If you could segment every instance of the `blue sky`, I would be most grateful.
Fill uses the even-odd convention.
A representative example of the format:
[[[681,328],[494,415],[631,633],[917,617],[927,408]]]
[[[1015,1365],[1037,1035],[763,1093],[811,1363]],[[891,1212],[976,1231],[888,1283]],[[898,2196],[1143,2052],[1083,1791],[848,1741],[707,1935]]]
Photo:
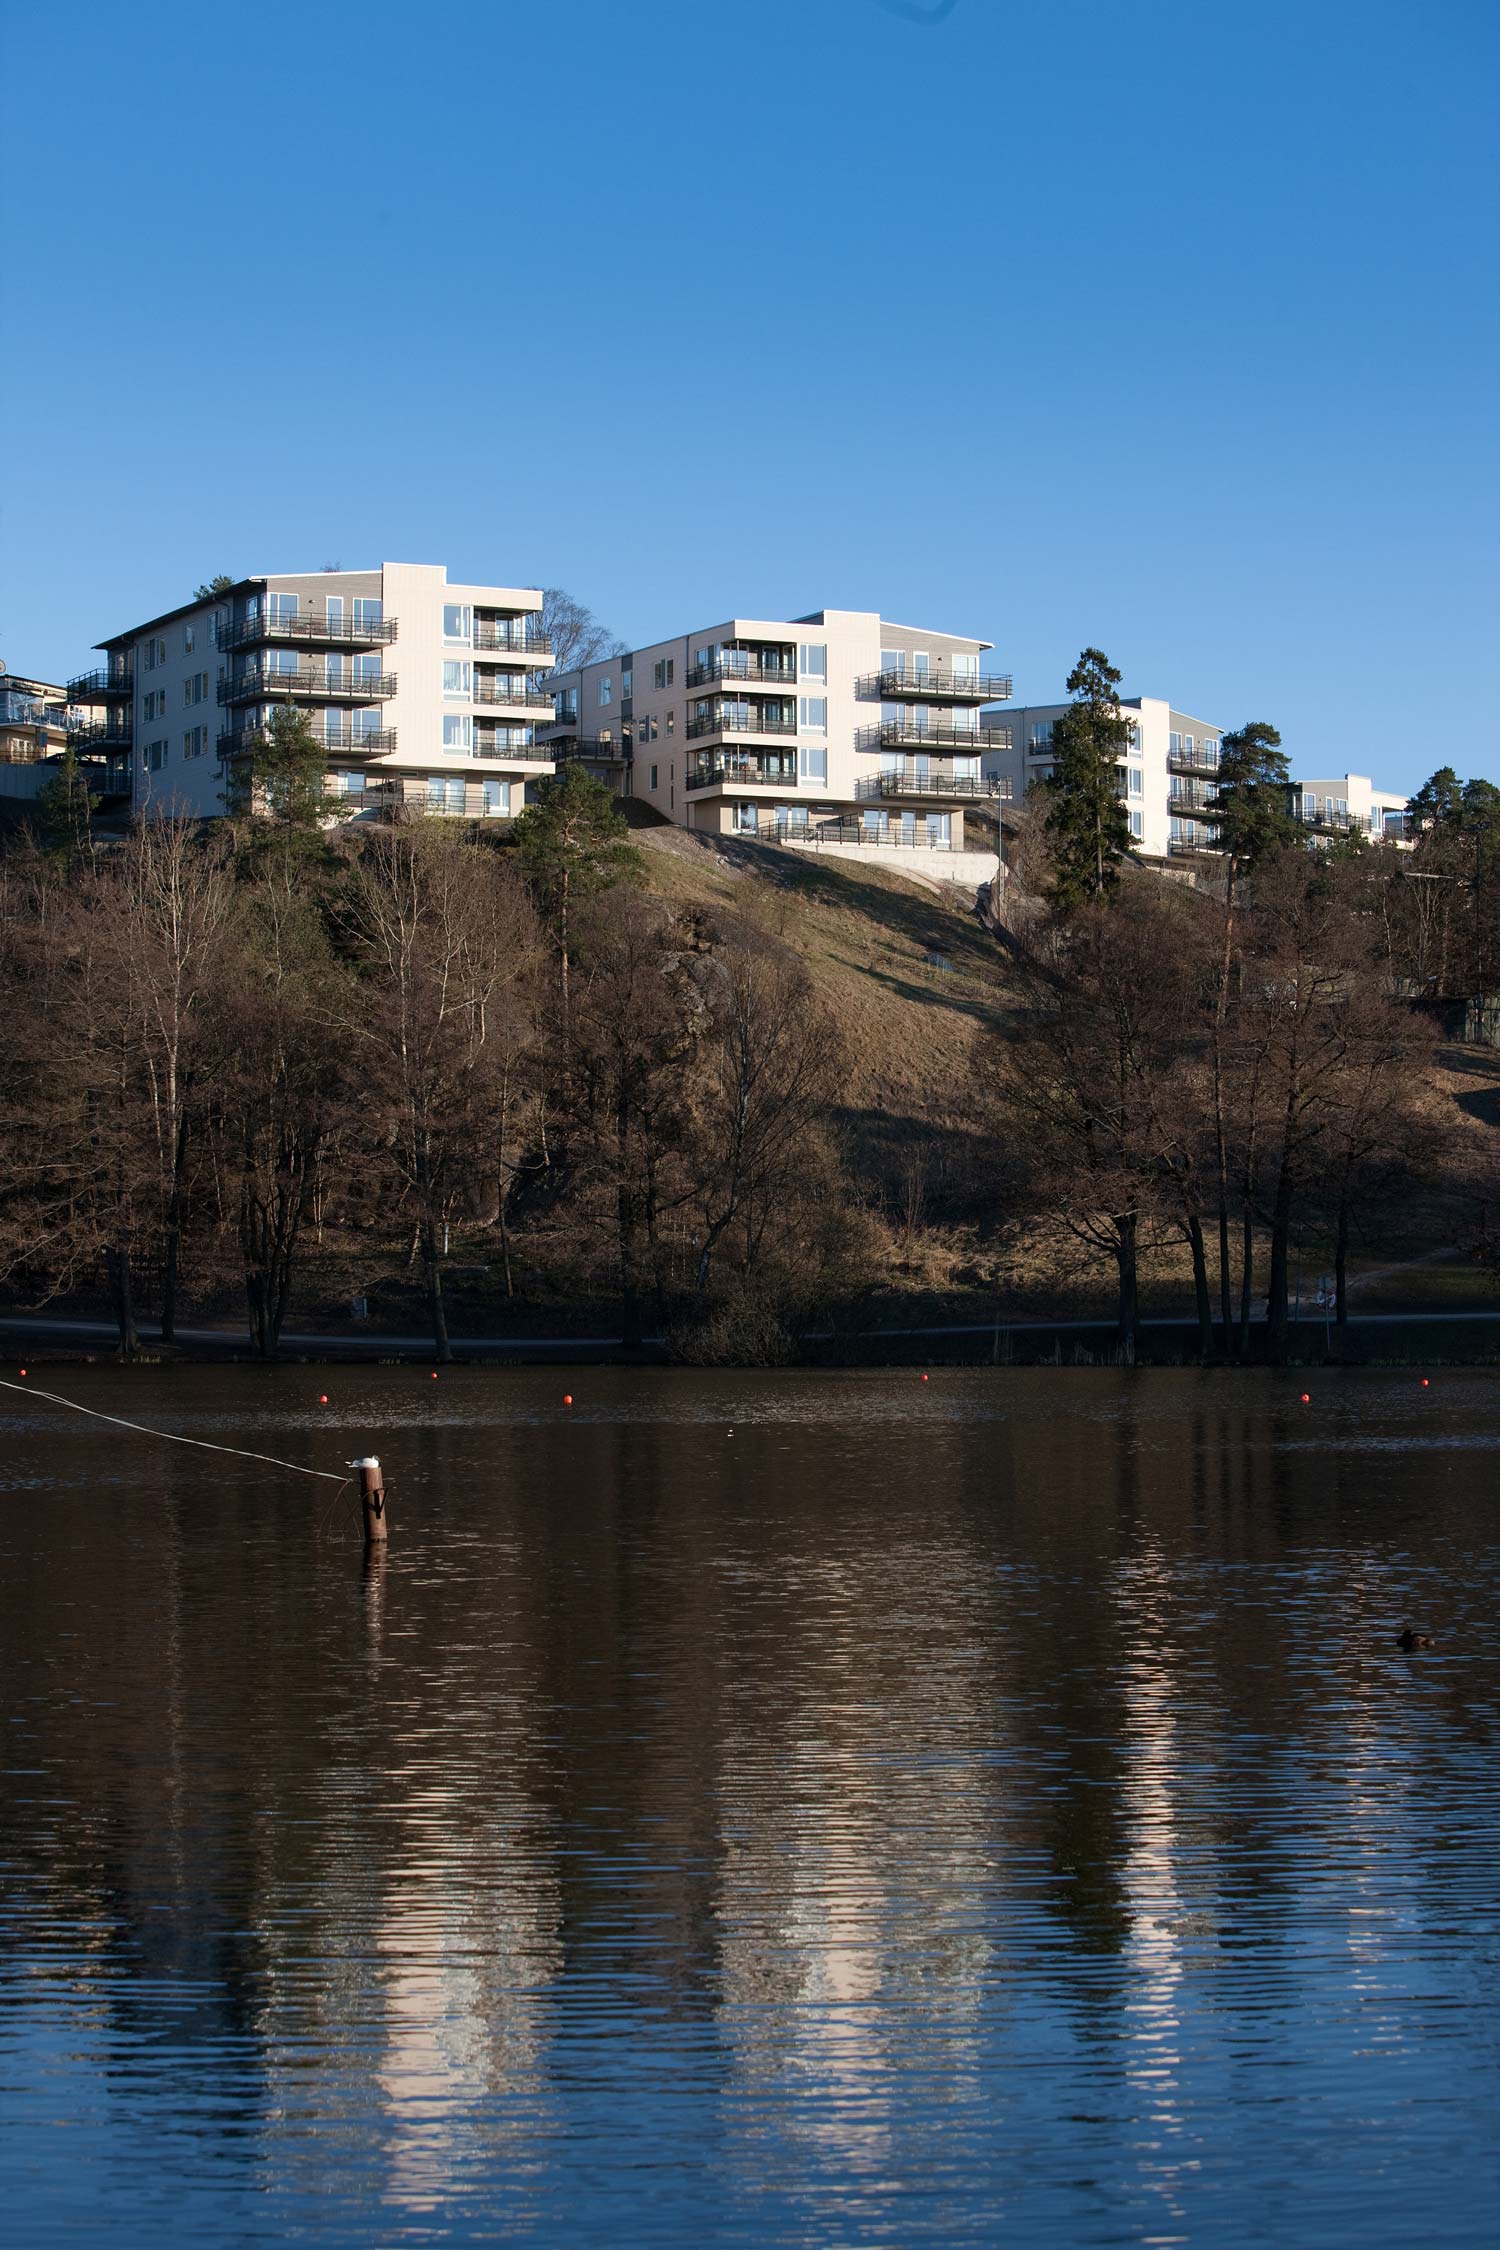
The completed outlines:
[[[99,637],[180,600],[212,572],[444,560],[455,577],[565,583],[631,643],[741,613],[848,606],[991,637],[1021,699],[1053,698],[1082,643],[1103,646],[1140,691],[1221,723],[1272,718],[1304,774],[1357,770],[1405,787],[1444,761],[1500,779],[1494,740],[1499,9],[1465,0],[1219,6],[1211,0],[766,0],[753,10],[667,0],[411,5],[22,5],[6,33],[4,566],[0,650],[13,669],[65,676]]]

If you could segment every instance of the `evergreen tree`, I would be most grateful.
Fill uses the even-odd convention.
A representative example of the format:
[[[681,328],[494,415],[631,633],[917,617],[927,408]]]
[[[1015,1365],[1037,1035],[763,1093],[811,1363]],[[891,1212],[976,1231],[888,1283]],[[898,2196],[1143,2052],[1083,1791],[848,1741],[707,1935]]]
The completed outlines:
[[[512,830],[522,870],[540,913],[553,930],[559,947],[564,1021],[568,1018],[572,914],[586,899],[634,874],[640,867],[639,853],[629,842],[625,822],[609,789],[574,763],[567,763],[554,779],[541,783],[535,802],[523,809]]]
[[[70,745],[65,749],[56,774],[43,785],[36,799],[35,828],[43,849],[71,857],[81,857],[92,845],[91,820],[101,800],[89,791],[88,776]]]
[[[1251,722],[1222,736],[1215,809],[1206,817],[1215,830],[1217,847],[1226,857],[1231,886],[1238,873],[1251,871],[1281,850],[1304,841],[1307,829],[1291,809],[1291,775],[1278,730],[1268,722]]]
[[[1410,800],[1409,808],[1414,828],[1419,831],[1431,825],[1458,824],[1461,816],[1463,800],[1463,787],[1454,768],[1449,765],[1436,770]]]
[[[1121,770],[1129,740],[1129,721],[1122,715],[1115,691],[1122,676],[1100,650],[1085,648],[1066,683],[1074,699],[1072,708],[1057,721],[1053,732],[1054,774],[1047,785],[1052,797],[1046,825],[1054,859],[1052,902],[1064,912],[1105,899],[1118,882],[1120,866],[1132,849],[1128,815],[1121,798]]]
[[[327,789],[328,749],[315,735],[307,717],[289,704],[278,707],[251,754],[241,760],[225,787],[225,804],[232,816],[263,815],[280,830],[311,838],[330,821],[347,818],[352,808]]]

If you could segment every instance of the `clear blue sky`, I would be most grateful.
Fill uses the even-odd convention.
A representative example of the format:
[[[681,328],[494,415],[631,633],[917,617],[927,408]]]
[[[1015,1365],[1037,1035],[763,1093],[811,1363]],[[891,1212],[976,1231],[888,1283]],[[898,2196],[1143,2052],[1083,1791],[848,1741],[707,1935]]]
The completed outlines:
[[[444,560],[456,577],[565,583],[632,643],[740,612],[860,607],[991,637],[1022,698],[1051,699],[1083,642],[1101,644],[1140,690],[1222,723],[1271,717],[1304,774],[1360,770],[1403,787],[1444,761],[1494,777],[1499,12],[1491,0],[1265,0],[1253,8],[1180,0],[768,0],[752,10],[675,0],[468,0],[55,6],[20,0],[6,33],[4,574],[0,650],[14,669],[65,676],[99,637],[174,603],[212,572]]]

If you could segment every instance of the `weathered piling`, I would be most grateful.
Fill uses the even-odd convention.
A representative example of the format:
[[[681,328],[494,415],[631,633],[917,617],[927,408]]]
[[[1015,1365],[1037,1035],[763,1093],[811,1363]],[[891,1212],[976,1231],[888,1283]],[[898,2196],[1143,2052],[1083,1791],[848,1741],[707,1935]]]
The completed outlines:
[[[388,1520],[386,1514],[382,1476],[378,1457],[362,1457],[353,1464],[360,1476],[366,1547],[386,1544],[388,1537]]]

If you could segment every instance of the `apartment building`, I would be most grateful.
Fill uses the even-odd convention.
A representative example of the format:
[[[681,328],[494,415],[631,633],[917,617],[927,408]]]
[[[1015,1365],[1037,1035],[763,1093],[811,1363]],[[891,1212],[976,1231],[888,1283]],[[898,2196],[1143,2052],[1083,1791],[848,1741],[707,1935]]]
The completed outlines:
[[[79,713],[78,743],[127,764],[132,806],[208,816],[224,812],[227,789],[249,769],[275,711],[288,705],[304,714],[326,751],[329,783],[354,814],[379,818],[409,811],[504,819],[521,809],[529,785],[552,772],[551,759],[534,744],[535,724],[552,714],[552,696],[534,683],[554,659],[538,623],[539,590],[449,583],[444,566],[384,563],[378,570],[248,577],[98,643],[106,665],[68,684]]]
[[[1213,848],[1213,833],[1202,817],[1212,802],[1221,741],[1220,727],[1178,711],[1161,699],[1138,696],[1121,699],[1119,708],[1130,725],[1126,756],[1119,762],[1120,788],[1135,846],[1145,856],[1162,858]],[[1011,730],[1008,744],[986,749],[983,762],[986,776],[1009,781],[1012,800],[1020,801],[1032,785],[1049,778],[1054,770],[1053,735],[1056,722],[1074,707],[1069,701],[981,715],[991,734],[1003,720]]]
[[[67,700],[65,687],[12,672],[0,662],[0,766],[32,765],[64,750],[67,736]]]
[[[1315,839],[1354,832],[1374,841],[1410,842],[1411,824],[1408,797],[1375,788],[1368,777],[1350,773],[1338,777],[1295,781],[1293,787],[1293,809],[1312,831]]]
[[[988,735],[980,709],[1009,695],[1010,681],[981,669],[989,641],[899,625],[870,612],[824,609],[793,620],[736,617],[553,677],[555,721],[538,739],[558,762],[574,759],[679,824],[703,832],[870,851],[905,848],[957,853],[965,851],[964,809],[998,802],[1003,785],[983,772]]]

